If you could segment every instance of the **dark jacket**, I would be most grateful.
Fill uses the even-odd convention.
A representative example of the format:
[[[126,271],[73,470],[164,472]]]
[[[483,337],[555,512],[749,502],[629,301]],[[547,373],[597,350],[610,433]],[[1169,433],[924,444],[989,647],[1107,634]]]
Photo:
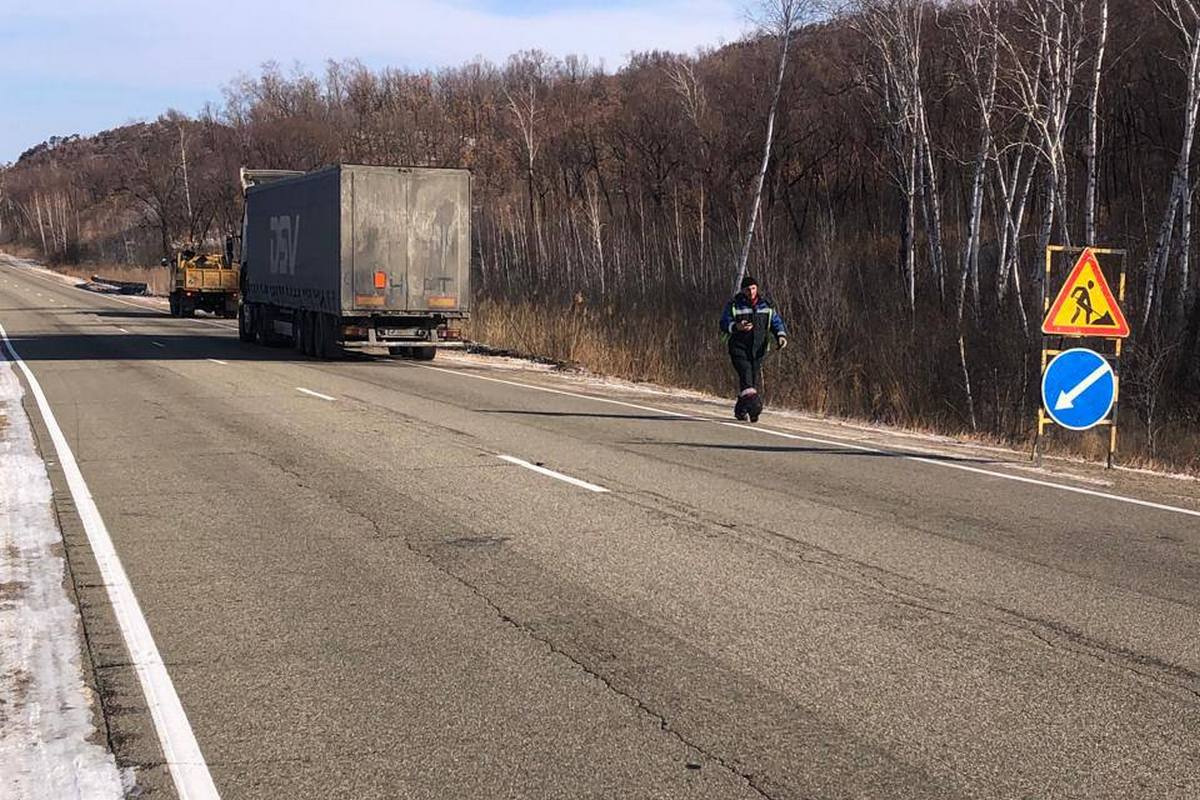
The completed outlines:
[[[760,294],[752,308],[749,298],[740,291],[725,306],[720,323],[722,338],[727,340],[731,351],[737,350],[759,359],[768,351],[770,344],[769,333],[777,338],[787,336],[786,326],[782,318],[774,308],[769,300]],[[749,331],[735,331],[735,323],[746,319],[752,320],[754,328]]]

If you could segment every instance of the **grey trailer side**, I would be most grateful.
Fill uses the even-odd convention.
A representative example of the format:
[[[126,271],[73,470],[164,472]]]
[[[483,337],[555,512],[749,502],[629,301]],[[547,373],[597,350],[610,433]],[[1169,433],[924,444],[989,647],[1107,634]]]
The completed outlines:
[[[342,233],[340,224],[341,182],[338,168],[334,167],[314,173],[283,179],[248,189],[245,199],[246,220],[243,247],[243,295],[247,301],[285,308],[334,313],[341,308],[340,254]]]

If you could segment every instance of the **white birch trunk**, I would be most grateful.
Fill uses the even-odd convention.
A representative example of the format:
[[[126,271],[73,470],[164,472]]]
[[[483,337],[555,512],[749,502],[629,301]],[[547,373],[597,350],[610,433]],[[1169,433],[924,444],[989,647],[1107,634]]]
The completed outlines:
[[[779,33],[781,40],[780,57],[767,120],[767,126],[762,159],[754,184],[754,189],[748,215],[748,222],[739,258],[737,272],[732,291],[737,292],[745,275],[756,223],[759,213],[763,186],[770,159],[777,108],[787,64],[787,59],[792,31],[793,21],[789,13],[785,24]]]
[[[1091,89],[1088,112],[1088,137],[1086,147],[1086,167],[1087,171],[1084,210],[1084,246],[1095,246],[1097,242],[1096,217],[1097,165],[1098,133],[1098,106],[1103,60],[1106,46],[1108,27],[1108,0],[1100,0],[1099,19],[1099,28],[1092,72]]]

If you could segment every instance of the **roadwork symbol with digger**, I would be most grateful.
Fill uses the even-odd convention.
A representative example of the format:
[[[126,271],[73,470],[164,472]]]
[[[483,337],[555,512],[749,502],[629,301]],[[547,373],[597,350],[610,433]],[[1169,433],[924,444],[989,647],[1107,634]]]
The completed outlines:
[[[1122,338],[1129,335],[1129,326],[1101,270],[1094,253],[1089,249],[1084,249],[1051,307],[1042,326],[1043,333],[1054,334]]]

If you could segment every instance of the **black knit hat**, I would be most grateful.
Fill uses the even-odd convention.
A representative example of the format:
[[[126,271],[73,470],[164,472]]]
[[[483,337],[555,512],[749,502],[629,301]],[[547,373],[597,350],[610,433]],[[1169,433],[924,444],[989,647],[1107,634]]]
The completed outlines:
[[[757,279],[752,276],[747,274],[743,278],[741,282],[741,288],[745,289],[752,285],[759,285]]]

